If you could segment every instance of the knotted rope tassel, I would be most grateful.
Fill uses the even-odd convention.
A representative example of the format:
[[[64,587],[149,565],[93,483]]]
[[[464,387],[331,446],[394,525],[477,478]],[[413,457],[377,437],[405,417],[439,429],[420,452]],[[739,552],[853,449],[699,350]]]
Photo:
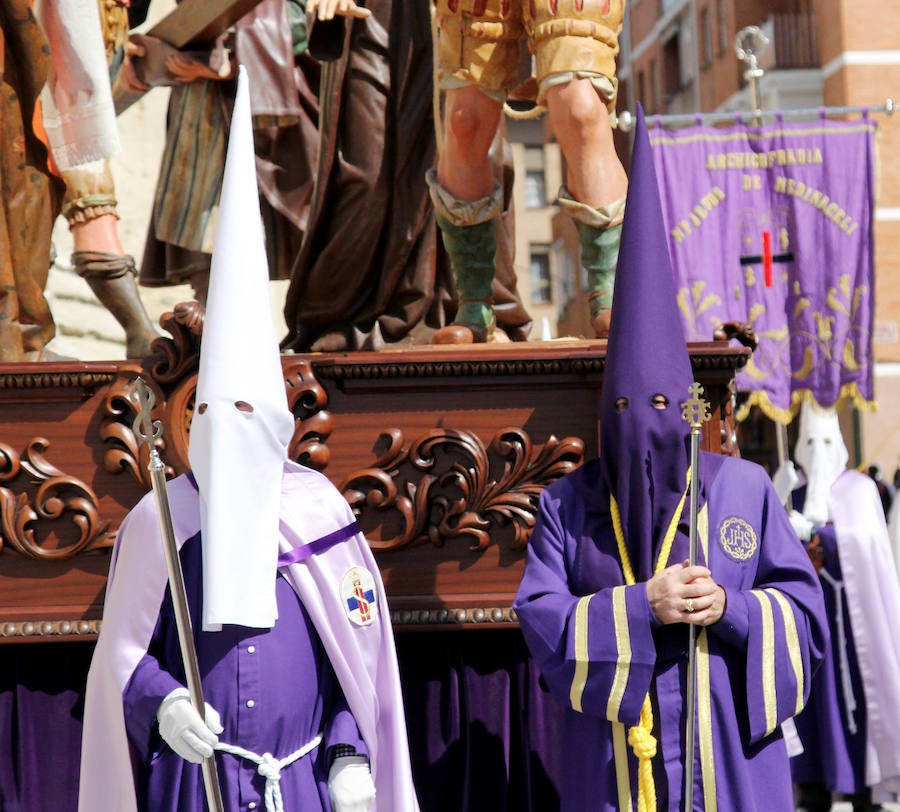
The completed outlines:
[[[219,742],[214,749],[232,754],[258,764],[258,773],[266,779],[264,799],[266,812],[284,812],[284,808],[280,785],[281,771],[313,750],[321,743],[323,735],[319,734],[305,745],[290,755],[280,760],[268,753],[260,755],[240,747]]]

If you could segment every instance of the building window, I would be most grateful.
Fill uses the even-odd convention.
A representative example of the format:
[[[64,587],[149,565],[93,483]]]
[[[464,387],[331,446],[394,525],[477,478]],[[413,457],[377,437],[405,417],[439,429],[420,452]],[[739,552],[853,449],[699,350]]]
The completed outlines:
[[[700,45],[701,49],[700,56],[700,63],[701,67],[707,67],[711,64],[713,56],[712,29],[712,24],[710,11],[709,7],[704,7],[700,13]]]
[[[531,147],[525,146],[525,199],[526,207],[530,209],[543,207],[547,205],[546,187],[544,165],[543,147]]]
[[[717,0],[718,41],[718,51],[719,55],[724,54],[729,48],[729,40],[727,10],[725,0]]]
[[[552,303],[552,289],[550,269],[550,246],[546,244],[530,244],[530,264],[531,302],[536,305]]]
[[[682,75],[682,64],[680,36],[676,31],[663,45],[662,51],[663,61],[663,93],[666,100],[681,92],[683,86]]]

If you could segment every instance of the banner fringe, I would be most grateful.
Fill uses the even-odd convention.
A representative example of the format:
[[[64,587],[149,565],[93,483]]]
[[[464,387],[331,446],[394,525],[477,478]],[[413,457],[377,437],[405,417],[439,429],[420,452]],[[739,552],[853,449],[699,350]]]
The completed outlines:
[[[861,411],[874,412],[879,410],[877,400],[868,400],[863,395],[854,381],[843,385],[836,401],[830,405],[818,402],[810,389],[793,391],[791,405],[787,408],[779,407],[771,401],[767,392],[761,391],[751,391],[747,400],[735,413],[735,422],[741,422],[749,416],[751,408],[755,405],[772,421],[786,425],[790,424],[799,412],[801,404],[805,401],[810,402],[822,408],[831,408],[838,411],[847,404],[851,404]]]

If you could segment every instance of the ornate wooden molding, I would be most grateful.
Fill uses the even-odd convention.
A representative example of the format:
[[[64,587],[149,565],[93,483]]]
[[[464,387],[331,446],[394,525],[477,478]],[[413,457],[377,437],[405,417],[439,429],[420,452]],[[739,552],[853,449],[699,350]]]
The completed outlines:
[[[537,377],[542,376],[575,375],[600,376],[605,369],[606,357],[598,348],[606,342],[590,341],[572,341],[570,346],[548,344],[538,345],[481,345],[471,349],[471,357],[451,358],[432,348],[419,348],[391,353],[352,353],[342,358],[323,358],[314,363],[315,373],[319,378],[337,381],[360,381],[445,378],[450,377],[479,377],[506,378],[524,375]],[[698,372],[722,371],[730,374],[745,366],[750,356],[750,350],[711,342],[688,345],[692,368]]]
[[[370,541],[375,550],[397,550],[415,543],[427,541],[440,548],[453,539],[466,538],[472,551],[483,551],[490,544],[492,523],[512,525],[514,536],[512,547],[517,551],[524,550],[536,517],[538,497],[545,486],[578,467],[583,460],[584,442],[572,436],[561,441],[552,437],[535,449],[528,434],[520,428],[512,427],[498,431],[487,448],[472,432],[440,429],[430,429],[405,448],[403,433],[397,429],[386,431],[379,440],[388,446],[371,467],[350,474],[340,485],[340,491],[358,514],[368,508],[377,513],[396,511],[401,517],[401,530],[394,537]]]
[[[398,628],[422,628],[442,626],[464,626],[516,624],[518,619],[514,609],[509,606],[473,606],[460,608],[412,609],[399,608],[390,610],[392,625]],[[64,638],[92,640],[96,638],[102,626],[102,620],[67,619],[63,620],[33,620],[0,623],[0,638],[12,641],[19,639],[53,639]]]
[[[7,548],[26,557],[49,560],[71,559],[87,550],[111,546],[113,540],[106,533],[108,522],[101,521],[97,497],[87,485],[76,477],[67,475],[51,464],[45,455],[51,443],[43,437],[36,437],[29,442],[21,455],[8,445],[0,444],[0,497],[0,552]],[[57,540],[55,546],[45,546],[42,539],[48,534],[35,532],[39,523],[52,526]],[[29,482],[10,487],[15,481],[28,478]],[[67,522],[71,525],[67,531],[62,525]]]
[[[114,380],[118,373],[114,370],[108,372],[100,371],[75,371],[43,370],[42,366],[51,367],[51,364],[41,365],[30,364],[30,371],[9,371],[11,365],[5,365],[0,374],[0,390],[7,390],[20,394],[35,390],[50,389],[54,390],[67,389],[81,389],[85,391],[86,396]]]
[[[0,624],[0,638],[10,639],[25,638],[60,638],[58,637],[93,639],[100,633],[101,620],[69,619],[71,620],[29,620],[13,622],[7,622]]]
[[[392,624],[396,627],[421,627],[454,625],[458,626],[506,624],[519,623],[515,610],[509,606],[502,607],[480,607],[421,609],[391,609]]]

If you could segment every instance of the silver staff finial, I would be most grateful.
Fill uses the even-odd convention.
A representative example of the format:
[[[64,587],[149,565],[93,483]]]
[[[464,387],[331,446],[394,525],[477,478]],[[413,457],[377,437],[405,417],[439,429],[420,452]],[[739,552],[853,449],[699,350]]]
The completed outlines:
[[[134,382],[129,393],[129,398],[139,409],[132,425],[134,433],[141,441],[149,443],[162,435],[162,424],[160,420],[152,421],[151,416],[151,410],[155,403],[155,394],[139,376]]]

